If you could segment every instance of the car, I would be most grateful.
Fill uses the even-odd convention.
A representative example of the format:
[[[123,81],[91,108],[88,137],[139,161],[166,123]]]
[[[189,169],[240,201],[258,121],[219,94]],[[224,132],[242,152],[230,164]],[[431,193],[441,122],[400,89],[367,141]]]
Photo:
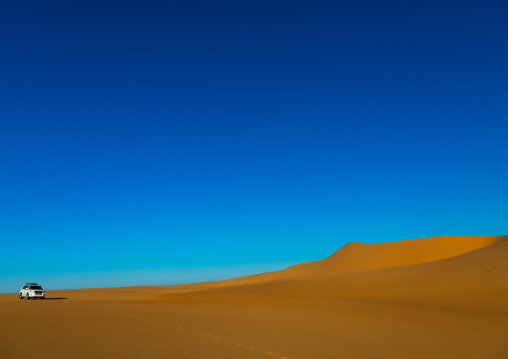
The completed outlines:
[[[27,300],[32,298],[36,299],[37,298],[45,299],[46,292],[39,284],[35,283],[26,283],[21,289],[19,292],[19,298],[21,299],[26,298]]]

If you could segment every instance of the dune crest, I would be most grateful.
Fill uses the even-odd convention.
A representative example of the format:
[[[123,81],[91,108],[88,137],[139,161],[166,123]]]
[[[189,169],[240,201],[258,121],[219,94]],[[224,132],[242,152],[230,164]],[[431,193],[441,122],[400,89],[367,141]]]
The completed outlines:
[[[508,235],[500,236],[441,236],[429,237],[389,242],[371,243],[349,242],[328,257],[322,260],[300,263],[279,271],[269,272],[214,282],[207,283],[207,287],[222,287],[271,282],[317,276],[328,273],[349,273],[361,271],[408,266],[433,262],[451,258],[491,246],[500,242],[508,241]]]
[[[215,288],[222,288],[280,282],[310,278],[317,278],[328,275],[338,275],[366,271],[408,266],[434,262],[459,256],[471,252],[492,246],[501,242],[508,242],[508,235],[500,236],[442,236],[428,237],[391,242],[371,243],[349,242],[327,258],[320,260],[300,263],[278,271],[257,274],[217,281],[178,286],[180,292],[190,292]]]
[[[346,271],[354,271],[405,266],[437,261],[453,257],[486,247],[490,246],[496,243],[508,240],[508,235],[502,236],[441,236],[420,238],[400,241],[376,243],[366,243],[352,242],[347,244],[334,253],[329,257],[321,261],[321,270]]]

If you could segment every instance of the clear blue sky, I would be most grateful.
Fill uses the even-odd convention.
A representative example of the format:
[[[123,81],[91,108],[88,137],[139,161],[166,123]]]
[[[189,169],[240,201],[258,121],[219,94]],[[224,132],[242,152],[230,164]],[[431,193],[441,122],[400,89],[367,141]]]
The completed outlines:
[[[120,285],[165,284],[223,278],[278,268],[299,262],[324,258],[349,241],[377,242],[438,235],[508,235],[508,4],[504,1],[116,1],[23,1],[0,3],[0,292],[15,292],[26,281],[39,281],[49,289]]]

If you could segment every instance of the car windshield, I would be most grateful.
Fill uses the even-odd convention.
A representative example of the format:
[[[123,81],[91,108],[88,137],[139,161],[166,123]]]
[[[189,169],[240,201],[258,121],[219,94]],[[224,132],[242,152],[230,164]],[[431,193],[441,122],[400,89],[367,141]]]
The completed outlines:
[[[43,288],[40,286],[30,286],[29,290],[30,289],[39,290]]]

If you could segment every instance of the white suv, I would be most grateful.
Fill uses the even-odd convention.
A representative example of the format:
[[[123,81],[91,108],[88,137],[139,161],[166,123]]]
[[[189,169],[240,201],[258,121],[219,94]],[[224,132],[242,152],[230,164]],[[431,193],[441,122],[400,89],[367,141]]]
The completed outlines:
[[[26,283],[22,288],[19,293],[19,299],[23,299],[24,296],[27,299],[34,298],[34,299],[38,298],[45,299],[45,295],[46,293],[44,289],[39,285],[36,283]]]

